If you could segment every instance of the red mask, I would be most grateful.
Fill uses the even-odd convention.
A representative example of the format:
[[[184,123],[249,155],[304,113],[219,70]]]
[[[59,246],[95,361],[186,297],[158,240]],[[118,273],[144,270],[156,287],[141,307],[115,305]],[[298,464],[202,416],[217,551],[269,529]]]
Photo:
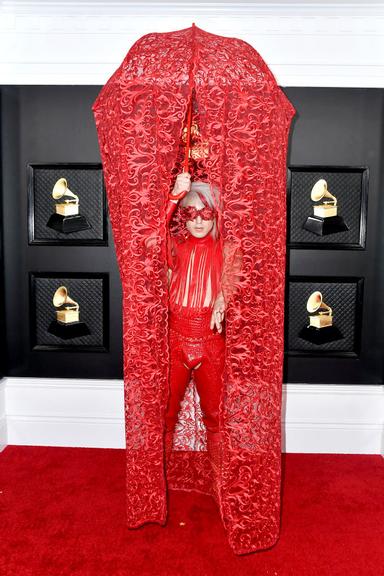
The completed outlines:
[[[187,207],[181,207],[180,210],[181,216],[184,221],[192,220],[196,219],[199,214],[203,220],[213,220],[215,216],[215,211],[213,208],[206,206],[201,209],[197,209],[191,205]]]

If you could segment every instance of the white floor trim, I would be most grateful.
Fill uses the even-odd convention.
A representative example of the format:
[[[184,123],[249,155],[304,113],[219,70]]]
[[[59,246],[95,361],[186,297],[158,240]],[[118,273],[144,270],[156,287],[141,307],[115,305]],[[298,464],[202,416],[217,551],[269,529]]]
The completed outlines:
[[[4,378],[0,383],[0,449],[6,445],[25,445],[112,448],[125,448],[123,381],[118,380],[92,380],[33,378]],[[283,386],[282,428],[283,429],[283,452],[312,453],[384,454],[384,386],[325,385],[289,384]]]

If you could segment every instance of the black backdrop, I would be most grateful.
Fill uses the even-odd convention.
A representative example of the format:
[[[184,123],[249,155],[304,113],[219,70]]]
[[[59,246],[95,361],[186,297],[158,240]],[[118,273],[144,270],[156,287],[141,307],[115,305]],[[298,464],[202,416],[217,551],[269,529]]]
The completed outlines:
[[[89,86],[2,86],[1,91],[1,186],[2,202],[1,225],[3,245],[0,314],[4,314],[2,357],[4,375],[83,378],[123,378],[121,301],[122,295],[110,224],[106,212],[106,229],[103,239],[81,243],[31,243],[30,216],[31,200],[28,177],[32,165],[98,165],[100,161],[96,132],[91,107],[101,87]],[[384,89],[301,88],[291,87],[283,89],[298,111],[291,126],[288,165],[294,172],[296,167],[323,167],[357,168],[369,174],[366,193],[367,216],[364,245],[358,246],[287,246],[286,341],[285,382],[383,384],[384,326],[381,299],[384,292],[383,223],[384,215],[384,149]],[[350,313],[353,320],[347,327],[348,337],[339,351],[304,346],[303,350],[289,349],[290,341],[297,342],[296,333],[292,336],[292,328],[298,312],[293,290],[300,285],[301,293],[299,307],[304,301],[306,282],[310,293],[319,286],[336,287],[339,301],[344,302],[346,319]],[[42,311],[41,296],[37,307],[36,296],[54,288],[61,278],[75,289],[81,284],[83,320],[99,327],[91,340],[81,339],[71,342],[45,338],[45,328],[56,315],[50,301]],[[36,329],[44,345],[37,346]],[[93,306],[92,296],[97,287],[97,296]],[[339,292],[343,286],[347,286],[345,295]],[[84,303],[89,293],[88,309]],[[349,299],[354,299],[348,312]]]

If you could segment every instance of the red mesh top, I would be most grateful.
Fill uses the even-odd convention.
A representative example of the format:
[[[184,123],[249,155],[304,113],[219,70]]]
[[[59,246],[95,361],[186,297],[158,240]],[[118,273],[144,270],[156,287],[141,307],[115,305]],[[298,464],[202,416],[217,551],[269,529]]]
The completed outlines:
[[[212,307],[221,289],[222,260],[220,243],[213,238],[210,234],[203,238],[197,238],[191,235],[183,242],[179,244],[174,241],[172,251],[174,255],[171,268],[172,272],[169,289],[170,297],[170,310],[178,311],[180,307],[199,309]]]

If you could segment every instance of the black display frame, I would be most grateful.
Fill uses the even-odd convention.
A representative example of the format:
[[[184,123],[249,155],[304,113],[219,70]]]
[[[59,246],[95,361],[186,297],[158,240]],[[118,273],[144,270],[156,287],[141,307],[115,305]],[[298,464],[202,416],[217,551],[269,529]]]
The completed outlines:
[[[47,163],[29,162],[26,167],[27,179],[28,213],[27,218],[28,240],[28,245],[35,245],[39,246],[44,245],[85,246],[108,246],[108,208],[104,176],[101,162],[67,162]],[[88,238],[84,239],[78,238],[66,238],[62,236],[55,238],[35,238],[35,169],[60,170],[65,174],[66,169],[83,170],[99,170],[102,176],[101,180],[102,184],[100,192],[102,204],[102,238]]]
[[[348,358],[359,359],[361,354],[363,312],[364,290],[364,278],[351,276],[331,276],[293,275],[288,278],[286,283],[285,300],[289,304],[289,295],[290,285],[296,282],[305,283],[305,282],[314,283],[331,283],[335,284],[342,283],[350,283],[356,285],[356,298],[354,304],[355,309],[354,324],[355,327],[353,351],[330,350],[318,349],[305,350],[299,349],[290,349],[287,344],[289,337],[291,309],[286,312],[286,316],[284,333],[285,349],[285,356],[290,357],[311,357],[324,358],[328,357],[339,358]]]
[[[31,352],[39,351],[52,352],[73,352],[80,353],[85,352],[106,353],[110,353],[110,342],[109,321],[110,313],[109,309],[110,295],[109,273],[97,272],[77,272],[46,272],[29,271],[29,328],[30,348]],[[58,279],[62,278],[85,279],[98,279],[102,281],[102,291],[103,299],[102,314],[103,336],[103,346],[91,345],[46,345],[36,344],[36,323],[35,308],[34,304],[36,300],[35,285],[36,278],[43,278]]]
[[[291,248],[328,250],[334,248],[342,250],[365,250],[366,246],[367,230],[368,199],[369,181],[369,166],[365,165],[354,166],[350,165],[317,165],[313,164],[307,165],[298,165],[290,164],[287,169],[287,247]],[[293,195],[292,186],[292,176],[293,172],[302,172],[309,173],[313,172],[336,173],[361,173],[360,207],[359,230],[359,242],[340,242],[334,241],[322,243],[315,240],[311,241],[291,241],[291,221],[292,199]]]

